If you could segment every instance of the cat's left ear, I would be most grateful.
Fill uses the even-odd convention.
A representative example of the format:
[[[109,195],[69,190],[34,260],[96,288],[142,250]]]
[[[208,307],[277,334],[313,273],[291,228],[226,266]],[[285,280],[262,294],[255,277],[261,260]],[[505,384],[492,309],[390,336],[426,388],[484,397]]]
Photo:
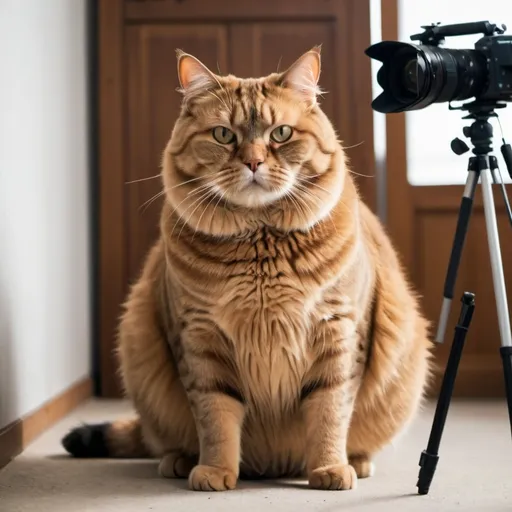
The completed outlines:
[[[321,46],[316,46],[304,54],[298,59],[282,74],[280,79],[281,85],[295,90],[301,94],[303,98],[309,105],[315,105],[317,97],[320,91],[318,87],[318,81],[320,76],[321,66]]]
[[[182,92],[188,95],[206,90],[211,87],[215,86],[218,82],[214,74],[200,61],[195,57],[180,50],[177,50],[177,56],[178,78]]]

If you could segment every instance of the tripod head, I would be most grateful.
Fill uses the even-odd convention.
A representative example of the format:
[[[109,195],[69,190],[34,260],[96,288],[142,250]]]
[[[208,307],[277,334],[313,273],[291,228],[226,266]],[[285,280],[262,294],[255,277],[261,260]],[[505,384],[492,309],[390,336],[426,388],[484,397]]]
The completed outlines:
[[[472,153],[477,156],[482,155],[487,155],[493,151],[493,126],[488,120],[493,117],[498,118],[498,114],[494,110],[507,107],[506,103],[495,101],[479,101],[477,100],[458,107],[449,106],[449,110],[461,110],[469,112],[463,119],[473,119],[473,123],[469,126],[463,127],[463,133],[465,137],[469,138],[473,146]],[[500,149],[510,176],[512,179],[512,147],[503,140],[503,143]],[[451,143],[451,149],[456,155],[461,155],[470,150],[469,146],[457,136]]]

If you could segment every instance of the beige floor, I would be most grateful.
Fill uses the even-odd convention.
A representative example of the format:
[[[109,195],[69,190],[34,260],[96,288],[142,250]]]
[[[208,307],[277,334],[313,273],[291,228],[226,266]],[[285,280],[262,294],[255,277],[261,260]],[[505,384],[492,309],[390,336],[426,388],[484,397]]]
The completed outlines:
[[[248,512],[274,510],[300,512],[308,510],[330,512],[346,510],[369,511],[442,512],[455,510],[466,511],[512,511],[512,444],[505,404],[501,402],[485,404],[454,403],[450,410],[440,450],[440,460],[429,495],[421,496],[415,494],[419,455],[426,445],[433,415],[433,408],[426,409],[396,446],[385,450],[377,458],[377,471],[374,477],[360,481],[357,491],[310,491],[302,481],[287,481],[251,483],[241,482],[237,490],[225,493],[198,493],[187,490],[185,482],[160,479],[156,473],[156,461],[128,461],[74,460],[65,456],[58,440],[69,427],[81,421],[101,421],[130,411],[123,402],[92,402],[80,408],[40,438],[19,457],[0,472],[0,512],[84,512],[94,511],[213,512],[230,510]]]

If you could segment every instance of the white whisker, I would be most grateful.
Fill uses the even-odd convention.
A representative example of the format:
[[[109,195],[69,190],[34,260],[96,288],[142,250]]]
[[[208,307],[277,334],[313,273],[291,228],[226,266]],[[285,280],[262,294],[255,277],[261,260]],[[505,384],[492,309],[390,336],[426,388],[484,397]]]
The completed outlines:
[[[204,178],[202,175],[201,177],[197,177],[178,184],[174,186],[169,188],[165,188],[156,194],[148,200],[142,204],[139,208],[139,210],[145,207],[146,205],[146,209],[156,200],[167,192],[176,188],[187,184]],[[193,195],[196,191],[201,189],[204,185],[188,193]]]
[[[169,215],[170,219],[181,205],[181,204],[194,195],[198,193],[205,192],[206,189],[206,195],[210,193],[210,189],[212,189],[220,183],[220,179],[216,179],[202,185],[196,189],[188,193],[186,197],[179,203]],[[200,198],[196,199],[184,210],[183,214],[178,214],[178,219],[175,224],[171,233],[171,239],[173,233],[176,226],[182,218],[182,215],[199,200],[201,200],[204,196],[203,194]]]
[[[196,229],[195,227],[194,233],[192,237],[192,241],[193,241],[198,229],[199,229],[200,223],[202,218],[204,214],[207,210],[209,206],[213,201],[216,197],[216,195],[212,193],[212,197],[203,210],[196,224]]]
[[[375,178],[375,175],[367,175],[353,171],[349,169],[347,169],[349,173],[359,176],[367,178]]]
[[[331,192],[324,188],[320,186],[315,183],[308,181],[308,180],[301,177],[297,177],[298,181],[303,183],[307,183],[307,184],[315,187],[329,194],[331,194]]]
[[[209,187],[211,186],[210,183],[206,183],[191,191],[187,193],[187,194],[183,200],[176,206],[175,207],[169,215],[168,217],[171,218],[176,211],[183,202],[195,195],[204,191]]]
[[[191,213],[188,218],[186,222],[184,222],[180,231],[178,235],[178,241],[184,228],[187,223],[188,225],[190,221],[195,212],[210,196],[212,194],[212,190],[211,189],[207,191],[205,195],[201,196],[200,201]],[[215,197],[215,195],[212,196]]]
[[[185,209],[182,213],[178,215],[178,219],[175,223],[171,232],[170,238],[172,238],[175,229],[180,221],[188,210],[192,207],[199,202],[199,206],[201,204],[203,200],[207,198],[211,193],[211,189],[207,189],[199,198],[197,198],[189,205]],[[184,222],[180,231],[180,235],[184,227],[188,222],[188,220]],[[178,235],[178,239],[179,241],[179,237]],[[189,219],[190,221],[190,216]]]
[[[295,185],[305,194],[317,203],[319,200],[321,204],[321,199],[319,198],[310,191],[304,188],[304,186],[298,183]],[[331,222],[336,233],[338,234],[337,228],[332,217],[332,213],[329,211],[327,214]]]
[[[365,143],[362,141],[358,143],[350,146],[343,146],[340,142],[341,147],[343,150],[350,149],[357,147]]]
[[[210,227],[209,225],[210,233],[212,229],[212,225],[214,218],[215,212],[219,204],[224,197],[226,193],[226,191],[225,191],[220,195],[219,199],[214,207],[210,220]]]
[[[207,183],[203,185],[197,189],[188,193],[182,200],[179,204],[175,206],[168,216],[168,219],[171,219],[174,214],[182,204],[196,194],[205,191],[207,187]]]
[[[182,215],[184,215],[187,210],[199,201],[197,205],[191,213],[186,222],[184,222],[179,234],[178,235],[178,241],[180,237],[185,225],[189,223],[196,210],[207,200],[210,193],[213,197],[209,204],[216,196],[215,191],[215,187],[219,187],[223,183],[223,178],[228,179],[228,176],[221,176],[206,185],[210,185],[209,186],[207,191],[186,208]],[[206,208],[209,206],[207,204]],[[197,232],[197,226],[196,229]]]
[[[202,185],[196,189],[193,189],[195,190],[189,192],[185,197],[173,210],[169,215],[169,218],[171,218],[181,204],[191,197],[200,192],[206,190],[210,184],[208,183]]]
[[[205,178],[205,176],[201,176],[194,178],[190,179],[178,184],[171,187],[167,190],[172,190],[174,189],[188,184]]]
[[[313,217],[315,217],[315,215],[312,209],[311,208],[307,203],[304,198],[300,197],[301,196],[297,194],[292,190],[292,195],[299,201],[308,209],[312,216]]]
[[[132,184],[144,181],[149,181],[147,180],[155,179],[161,177],[161,173],[158,174],[150,177],[149,177],[137,179],[132,181],[128,181],[124,183],[126,184]]]
[[[139,207],[139,210],[145,207],[146,205],[146,209],[155,201],[165,194],[165,189],[160,191],[145,202]]]
[[[296,210],[299,215],[299,219],[303,221],[303,222],[306,220],[305,215],[299,203],[297,203],[296,199],[293,194],[292,190],[289,190],[285,197],[287,197],[291,200],[294,205]]]

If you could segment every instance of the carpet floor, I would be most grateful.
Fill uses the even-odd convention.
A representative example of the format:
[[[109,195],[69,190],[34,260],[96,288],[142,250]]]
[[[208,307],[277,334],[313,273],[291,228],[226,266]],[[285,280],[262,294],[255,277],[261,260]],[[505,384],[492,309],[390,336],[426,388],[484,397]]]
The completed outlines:
[[[193,512],[241,511],[248,512],[278,510],[284,512],[318,511],[329,512],[348,510],[384,512],[402,510],[406,512],[441,511],[512,511],[512,450],[510,428],[505,403],[501,401],[487,402],[453,402],[447,420],[440,449],[440,460],[428,495],[418,496],[416,485],[420,452],[426,447],[433,417],[433,404],[427,406],[402,438],[379,454],[376,460],[375,476],[359,481],[358,489],[350,491],[316,491],[308,489],[305,481],[292,480],[253,482],[240,482],[237,490],[221,493],[201,493],[188,491],[185,480],[166,480],[157,476],[157,460],[77,460],[67,457],[59,442],[61,437],[69,428],[82,421],[101,421],[131,413],[126,402],[92,400],[79,408],[38,439],[0,472],[0,512],[139,512],[143,511],[164,512],[188,511]]]

